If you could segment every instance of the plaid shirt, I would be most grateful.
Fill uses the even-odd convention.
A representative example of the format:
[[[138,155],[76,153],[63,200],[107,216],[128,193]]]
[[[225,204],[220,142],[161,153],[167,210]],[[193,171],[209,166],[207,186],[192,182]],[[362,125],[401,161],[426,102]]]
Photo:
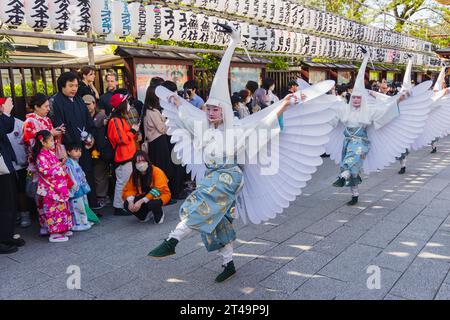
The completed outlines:
[[[129,111],[126,113],[125,118],[128,124],[131,126],[139,124],[140,120],[140,116],[137,110],[132,106],[131,106]]]

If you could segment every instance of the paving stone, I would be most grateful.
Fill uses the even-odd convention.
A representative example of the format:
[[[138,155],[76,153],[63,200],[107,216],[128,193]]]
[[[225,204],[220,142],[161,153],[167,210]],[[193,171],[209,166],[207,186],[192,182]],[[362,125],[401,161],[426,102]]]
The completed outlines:
[[[333,256],[337,256],[338,255],[358,239],[367,231],[359,228],[347,226],[342,226],[327,237],[322,240],[314,245],[313,250],[314,251]]]
[[[296,290],[304,282],[311,278],[316,277],[316,273],[332,260],[331,256],[315,252],[305,252],[289,263],[265,279],[259,284],[262,286],[268,288],[282,291],[289,294]]]
[[[443,222],[443,218],[437,218],[425,216],[419,216],[407,226],[400,234],[401,236],[410,237],[423,240],[427,240],[432,237],[432,236]]]
[[[418,216],[421,211],[425,208],[425,204],[409,204],[403,203],[403,204],[391,211],[385,218],[385,219],[390,221],[399,222],[410,223],[417,216]]]
[[[391,294],[409,299],[415,299],[420,300],[424,299],[428,300],[434,298],[438,291],[450,267],[447,263],[429,260],[430,259],[416,259],[413,263],[402,276],[390,292]]]
[[[320,275],[317,275],[307,281],[289,296],[289,299],[308,300],[330,300],[335,299],[338,294],[345,286],[345,282],[340,281],[335,279],[328,278]]]
[[[372,247],[358,244],[353,244],[338,256],[330,263],[320,270],[320,274],[327,276],[331,278],[347,281],[351,280],[354,274],[362,270],[375,256],[379,254],[380,250],[377,248]]]
[[[444,283],[439,290],[435,298],[437,300],[450,300],[450,284]]]
[[[356,242],[363,244],[381,248],[386,248],[392,240],[396,238],[399,233],[407,226],[407,223],[401,222],[396,222],[383,219],[382,221],[377,224],[360,238]]]
[[[400,236],[392,241],[371,263],[371,264],[397,271],[404,272],[413,261],[425,245],[426,241],[422,240],[419,240],[402,236]]]

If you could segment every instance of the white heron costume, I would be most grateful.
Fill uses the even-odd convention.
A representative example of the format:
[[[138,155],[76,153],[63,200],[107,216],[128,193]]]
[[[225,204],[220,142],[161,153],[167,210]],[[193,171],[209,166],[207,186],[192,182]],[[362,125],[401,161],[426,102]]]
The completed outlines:
[[[431,82],[411,89],[411,96],[398,104],[399,97],[382,99],[376,99],[370,96],[368,91],[365,87],[364,76],[370,53],[366,52],[357,76],[351,98],[349,103],[336,102],[333,108],[337,113],[333,122],[335,128],[330,135],[330,141],[326,146],[327,152],[332,160],[339,164],[341,172],[338,178],[333,185],[338,187],[349,186],[352,191],[352,200],[347,204],[352,205],[358,203],[358,184],[362,183],[361,172],[369,173],[383,168],[391,163],[414,142],[423,130],[429,109],[421,104],[426,99],[419,93],[423,93],[423,88],[428,85],[427,89],[431,86]],[[361,104],[359,108],[354,108],[352,100],[355,96],[361,97]]]
[[[301,103],[292,103],[286,109],[286,100],[279,101],[261,111],[240,120],[234,117],[229,93],[228,76],[231,59],[240,38],[239,32],[228,26],[221,26],[231,33],[231,41],[222,59],[213,81],[209,98],[204,105],[222,108],[223,123],[217,127],[210,124],[205,112],[196,108],[183,100],[173,99],[174,93],[163,87],[157,87],[156,93],[164,110],[163,115],[167,117],[168,133],[175,144],[174,151],[188,171],[197,182],[197,187],[182,205],[179,212],[181,221],[164,242],[148,254],[154,257],[164,257],[175,253],[175,245],[193,230],[200,231],[203,242],[208,251],[218,250],[223,259],[224,271],[216,279],[219,283],[235,273],[232,257],[232,243],[236,236],[231,222],[236,216],[256,224],[274,217],[288,207],[290,202],[294,201],[322,161],[320,156],[324,151],[332,126],[328,124],[334,118],[334,113],[329,106],[315,104],[315,99],[330,90],[334,86],[334,81],[327,81],[307,89],[303,92],[306,97]],[[279,120],[278,113],[285,109],[283,118]],[[300,99],[299,92],[295,94]]]

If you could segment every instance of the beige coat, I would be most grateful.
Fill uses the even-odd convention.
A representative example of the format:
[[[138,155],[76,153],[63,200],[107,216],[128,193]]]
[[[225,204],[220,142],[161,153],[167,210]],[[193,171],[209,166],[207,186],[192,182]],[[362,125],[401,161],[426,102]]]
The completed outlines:
[[[154,140],[167,132],[167,128],[165,123],[166,119],[162,115],[157,109],[152,109],[154,110],[147,109],[146,114],[144,119],[144,123],[145,141],[150,142]]]

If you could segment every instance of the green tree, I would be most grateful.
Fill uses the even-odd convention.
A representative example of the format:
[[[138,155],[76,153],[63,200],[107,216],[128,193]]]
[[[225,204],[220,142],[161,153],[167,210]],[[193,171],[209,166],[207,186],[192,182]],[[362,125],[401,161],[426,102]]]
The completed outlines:
[[[9,62],[10,60],[10,52],[14,49],[13,45],[14,41],[11,37],[3,35],[0,35],[0,62]],[[0,23],[0,29],[4,29],[5,28],[2,23],[1,25]]]

